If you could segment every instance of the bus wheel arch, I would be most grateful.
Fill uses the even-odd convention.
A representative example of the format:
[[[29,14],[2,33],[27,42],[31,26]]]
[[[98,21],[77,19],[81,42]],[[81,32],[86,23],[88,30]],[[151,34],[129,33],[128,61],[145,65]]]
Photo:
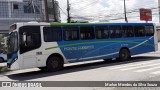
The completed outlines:
[[[119,52],[119,60],[122,61],[126,61],[130,59],[131,57],[130,50],[126,47],[122,47]]]
[[[51,71],[52,72],[57,71],[62,69],[64,65],[64,59],[63,58],[60,54],[54,53],[55,54],[51,54],[48,58],[46,62],[46,67],[47,71]]]

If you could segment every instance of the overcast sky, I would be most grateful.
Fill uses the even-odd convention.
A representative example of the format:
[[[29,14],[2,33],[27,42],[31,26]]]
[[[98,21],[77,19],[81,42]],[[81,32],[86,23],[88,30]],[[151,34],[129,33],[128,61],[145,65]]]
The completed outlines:
[[[71,14],[72,20],[84,20],[86,18],[90,20],[90,21],[107,20],[110,22],[124,22],[124,19],[116,20],[111,20],[114,19],[124,18],[123,9],[124,11],[123,2],[125,0],[69,0],[70,2],[71,10]],[[157,8],[158,6],[158,0],[126,0],[126,2],[127,12],[134,12],[132,13],[127,13],[128,20],[130,22],[145,22],[139,20],[139,14],[138,10],[141,8],[146,8],[148,9],[153,8]],[[62,10],[61,11],[61,15],[62,21],[66,21],[67,15],[66,17],[67,11],[66,13],[67,4],[67,0],[57,0],[59,3]],[[153,22],[157,23],[159,22],[158,9],[152,9],[153,19],[152,23]],[[15,0],[18,1],[22,1],[20,0]]]
[[[70,1],[71,9],[71,17],[75,17],[72,19],[76,20],[79,17],[88,17],[92,19],[92,21],[103,20],[109,20],[109,21],[110,22],[124,22],[124,19],[118,20],[110,20],[116,18],[124,17],[123,12],[124,12],[123,2],[125,0],[69,0]],[[139,17],[139,12],[134,10],[139,10],[141,8],[146,8],[148,9],[153,8],[157,8],[158,6],[158,0],[126,0],[127,13],[128,12],[136,11],[133,13],[129,13],[127,14],[129,23],[130,22],[140,22]],[[59,1],[60,6],[63,10],[65,13],[65,14],[61,12],[62,21],[65,21],[66,19],[66,2],[67,0],[56,0]],[[158,14],[158,9],[153,9],[152,11],[154,15],[153,16],[153,22],[157,23],[158,21],[159,23]]]

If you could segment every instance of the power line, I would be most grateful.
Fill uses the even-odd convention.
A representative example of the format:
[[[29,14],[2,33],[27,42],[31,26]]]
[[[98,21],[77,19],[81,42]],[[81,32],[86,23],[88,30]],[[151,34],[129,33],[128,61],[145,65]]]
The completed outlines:
[[[71,4],[76,4],[89,2],[90,1],[79,0],[81,1],[70,3]]]
[[[58,6],[62,12],[63,14],[67,16],[67,15],[60,6]]]
[[[97,12],[101,13],[102,11],[106,11],[104,10],[100,11]],[[146,5],[153,5],[153,2],[152,4],[149,3],[149,4]],[[118,9],[121,10],[125,10],[123,9]],[[112,10],[112,12],[114,11],[116,10]],[[82,11],[82,9],[79,10]],[[79,11],[78,9],[77,11]],[[97,13],[96,11],[95,13]],[[92,12],[91,14],[93,14]],[[138,8],[138,10],[139,10],[139,9]]]
[[[86,9],[90,6],[98,2],[98,0],[97,0],[93,2],[84,6],[78,8],[81,8],[73,12],[78,12]]]
[[[113,14],[106,15],[103,17],[114,16],[121,14],[120,15],[125,14],[123,13],[115,13]],[[139,9],[137,9],[130,11],[126,12],[126,13],[130,13],[139,12]],[[156,7],[152,7],[154,8],[149,8],[153,10],[155,9],[159,9]],[[84,16],[87,17],[91,17],[89,16]],[[73,16],[77,16],[79,15],[75,15]]]
[[[72,4],[72,6],[79,6],[83,5],[86,6],[91,3],[95,1],[98,1],[96,0],[88,0],[84,1],[77,3]]]
[[[139,12],[139,8],[138,10],[137,9],[133,10],[129,12],[126,13],[130,13],[130,14],[135,12]],[[89,18],[97,17],[95,16],[83,17],[82,16],[77,18],[82,18],[80,19],[84,18],[86,18],[84,19],[91,17]],[[159,7],[157,8],[158,7],[152,7],[154,8],[149,8],[153,10],[160,8]],[[102,16],[105,17],[113,17],[113,15],[108,15],[106,16]],[[153,15],[160,15],[158,14],[154,14],[156,13],[152,14]],[[122,14],[118,16],[123,16],[121,15],[125,13],[120,13]],[[121,18],[117,18],[120,19],[122,18],[123,20],[124,18],[121,17]],[[132,17],[134,16],[129,16],[129,18]],[[108,19],[111,20],[116,20],[114,19]],[[75,18],[77,17],[73,17],[73,19]],[[118,14],[120,14],[119,12]],[[116,14],[115,13],[115,15],[116,15]],[[139,15],[138,16],[139,18]],[[100,17],[100,16],[99,15],[99,17]]]
[[[101,11],[98,11],[98,13],[101,13],[101,15],[97,16],[99,15],[92,16],[88,15],[90,16],[84,16],[76,15],[72,15],[73,20],[74,19],[79,18],[87,19],[91,19],[100,18],[98,19],[103,18],[107,17],[108,19],[108,17],[111,18],[115,16],[118,16],[116,17],[124,15],[125,13],[116,13],[107,15],[103,15],[102,16],[102,12],[106,11],[104,10]],[[97,0],[93,2],[91,2],[91,3],[86,5],[82,7],[83,6],[79,7],[81,9],[73,10],[75,14],[76,11],[77,12],[81,12],[90,7],[90,5],[92,5],[98,2]],[[125,12],[129,14],[130,17],[130,14],[134,13],[135,11],[135,13],[140,11],[138,10],[140,9],[135,9],[131,10],[127,12]],[[85,3],[85,1],[80,1],[82,2],[75,2],[70,4],[75,4],[73,6],[77,4],[75,3]],[[158,9],[156,8],[158,7],[154,8],[156,7],[150,9],[154,10]],[[93,15],[92,11],[91,13],[87,13],[89,14],[92,14]],[[123,9],[118,9],[121,10]],[[111,10],[114,11],[116,10]],[[96,11],[95,14],[97,13]]]

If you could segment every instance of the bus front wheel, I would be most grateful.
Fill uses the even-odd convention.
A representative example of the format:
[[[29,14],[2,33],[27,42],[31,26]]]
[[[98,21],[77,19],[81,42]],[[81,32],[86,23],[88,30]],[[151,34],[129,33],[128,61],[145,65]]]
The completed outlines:
[[[47,68],[46,66],[47,71],[54,72],[62,69],[63,67],[63,61],[60,57],[56,56],[53,56],[49,58],[47,62]]]
[[[128,49],[121,49],[119,53],[119,60],[121,61],[125,61],[129,60],[131,56],[130,57],[130,53]]]

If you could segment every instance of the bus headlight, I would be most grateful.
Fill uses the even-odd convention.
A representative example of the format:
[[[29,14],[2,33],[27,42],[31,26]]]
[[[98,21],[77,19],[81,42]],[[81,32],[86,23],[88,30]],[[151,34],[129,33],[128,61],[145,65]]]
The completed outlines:
[[[15,58],[12,63],[13,63],[19,58]]]

